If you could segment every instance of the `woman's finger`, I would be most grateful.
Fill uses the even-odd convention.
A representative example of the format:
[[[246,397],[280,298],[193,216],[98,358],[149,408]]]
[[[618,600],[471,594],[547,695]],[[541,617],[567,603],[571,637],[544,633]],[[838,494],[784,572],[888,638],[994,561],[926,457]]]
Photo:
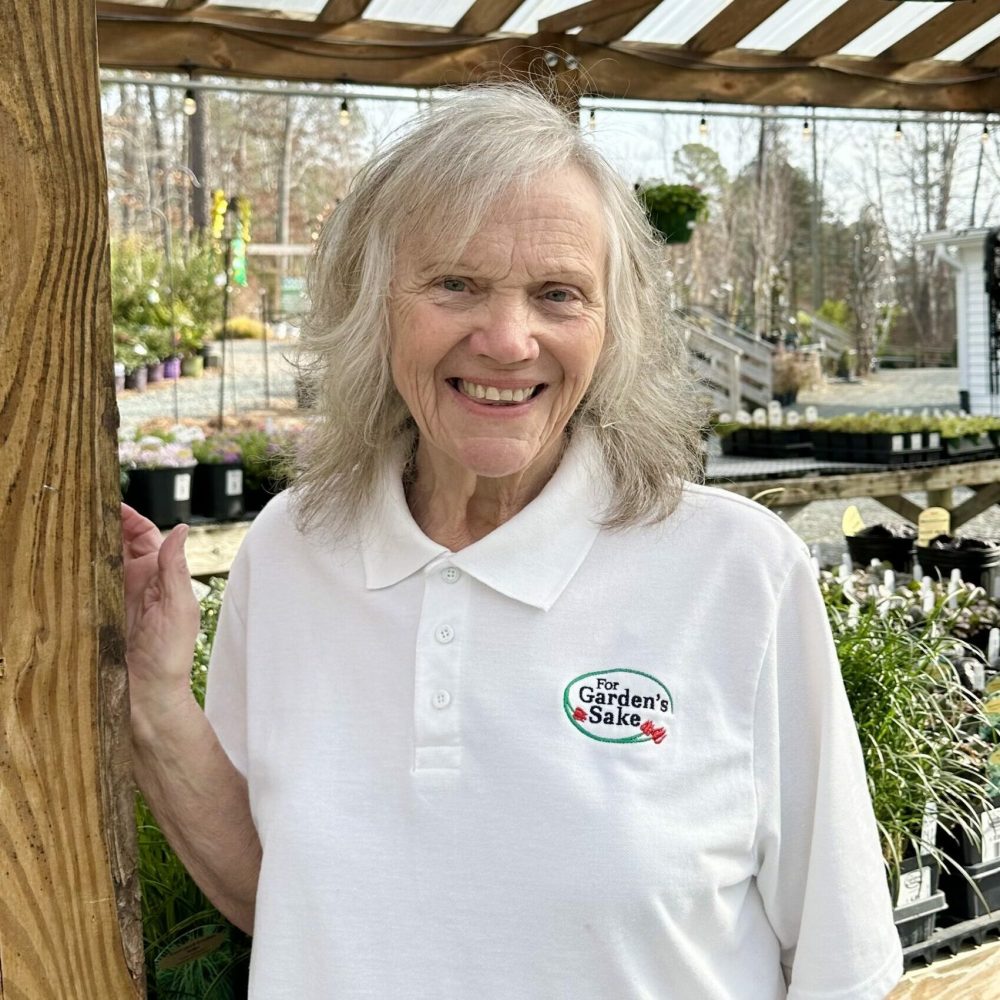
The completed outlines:
[[[121,509],[122,535],[127,555],[136,558],[155,552],[159,549],[162,540],[160,532],[152,522],[127,505],[122,502]]]

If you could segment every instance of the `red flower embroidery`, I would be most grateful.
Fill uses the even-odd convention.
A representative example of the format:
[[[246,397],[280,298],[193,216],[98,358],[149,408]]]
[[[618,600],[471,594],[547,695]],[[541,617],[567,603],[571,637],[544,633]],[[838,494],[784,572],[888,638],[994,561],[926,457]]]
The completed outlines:
[[[573,713],[573,718],[579,721],[585,721],[587,717],[586,713],[581,707],[577,707]]]

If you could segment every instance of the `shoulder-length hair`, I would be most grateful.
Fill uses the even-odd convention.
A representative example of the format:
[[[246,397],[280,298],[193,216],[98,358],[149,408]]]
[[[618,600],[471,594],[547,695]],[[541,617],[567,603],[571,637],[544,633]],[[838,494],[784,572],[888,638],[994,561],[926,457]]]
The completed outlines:
[[[302,327],[300,370],[312,388],[318,420],[303,449],[294,493],[297,524],[303,528],[323,524],[341,532],[362,521],[374,503],[386,463],[402,449],[414,450],[418,430],[391,378],[389,308],[395,256],[403,238],[413,232],[436,246],[454,246],[456,258],[500,197],[516,196],[536,176],[575,165],[594,183],[602,204],[607,238],[606,337],[593,380],[570,421],[568,434],[586,426],[596,437],[613,486],[604,524],[619,527],[664,519],[677,504],[684,480],[700,478],[700,436],[705,407],[689,368],[683,336],[666,319],[662,250],[632,191],[563,112],[525,84],[498,84],[467,88],[420,114],[400,139],[381,151],[358,173],[348,194],[325,223],[308,276],[311,309]]]

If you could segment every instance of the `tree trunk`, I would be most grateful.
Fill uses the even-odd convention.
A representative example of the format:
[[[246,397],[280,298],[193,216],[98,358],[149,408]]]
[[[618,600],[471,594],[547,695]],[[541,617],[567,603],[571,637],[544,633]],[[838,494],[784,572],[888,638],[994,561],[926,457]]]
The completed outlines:
[[[188,167],[191,173],[191,215],[193,227],[202,235],[209,227],[208,209],[208,193],[205,174],[206,150],[206,103],[205,91],[198,95],[196,112],[188,118]]]

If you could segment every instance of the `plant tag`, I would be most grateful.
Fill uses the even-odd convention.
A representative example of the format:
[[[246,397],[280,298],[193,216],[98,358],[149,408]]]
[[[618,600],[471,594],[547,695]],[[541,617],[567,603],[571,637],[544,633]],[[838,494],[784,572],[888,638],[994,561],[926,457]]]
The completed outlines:
[[[929,852],[934,848],[936,843],[938,809],[935,801],[928,801],[925,806],[923,817],[920,839],[921,850]]]
[[[742,425],[749,425],[752,421],[750,413],[745,410],[739,410],[736,416],[736,421]]]
[[[798,412],[793,410],[788,412],[785,416],[785,422],[788,427],[797,427],[800,423],[801,418]]]
[[[988,638],[987,653],[987,661],[991,666],[995,664],[1000,654],[1000,629],[995,627],[990,629]]]
[[[992,861],[1000,859],[1000,807],[983,812],[981,816],[981,831],[982,847],[981,852],[983,862]]]
[[[932,538],[942,534],[950,534],[950,514],[946,509],[939,507],[930,507],[921,512],[918,521],[918,547],[926,547]]]
[[[191,480],[192,478],[190,473],[181,473],[175,476],[174,483],[174,502],[180,502],[189,501],[191,493]]]
[[[770,424],[775,425],[775,424],[780,425],[781,422],[782,408],[780,403],[772,400],[767,406],[768,420]]]
[[[904,435],[900,434],[893,434],[891,440],[891,450],[895,453],[904,451]]]
[[[910,450],[920,450],[922,447],[922,435],[919,431],[910,435]]]
[[[930,432],[928,436],[928,447],[933,448],[939,448],[941,444],[940,432]]]
[[[719,414],[718,421],[719,423],[724,424],[733,422],[733,416],[727,412],[722,412]]]
[[[755,426],[766,426],[768,417],[767,411],[762,408],[756,408],[752,414],[752,421]]]
[[[216,950],[223,945],[228,937],[224,932],[190,941],[168,953],[156,963],[158,969],[163,970],[172,969],[205,956]]]
[[[896,903],[897,907],[905,906],[928,899],[931,895],[931,869],[928,865],[913,871],[901,873]]]
[[[859,511],[855,505],[850,505],[844,512],[842,519],[842,530],[844,535],[850,537],[857,535],[864,527],[864,523]]]
[[[805,410],[805,419],[807,423],[812,423],[818,421],[818,409],[814,406],[807,406]]]
[[[226,496],[238,496],[242,494],[243,490],[243,469],[227,470],[225,481],[225,492]]]

